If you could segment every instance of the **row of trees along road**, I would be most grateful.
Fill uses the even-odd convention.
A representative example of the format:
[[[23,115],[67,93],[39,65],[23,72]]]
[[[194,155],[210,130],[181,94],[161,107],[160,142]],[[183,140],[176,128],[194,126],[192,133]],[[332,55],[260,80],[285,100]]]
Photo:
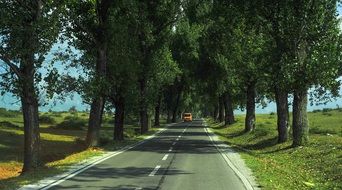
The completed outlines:
[[[86,141],[88,147],[98,146],[100,129],[105,108],[115,108],[114,140],[124,140],[124,120],[129,115],[139,118],[141,133],[147,132],[150,125],[150,117],[154,114],[154,125],[158,127],[160,115],[166,115],[168,122],[176,122],[182,112],[191,112],[199,116],[211,116],[228,125],[234,123],[234,108],[246,108],[245,132],[256,130],[255,105],[267,101],[276,101],[278,119],[277,126],[279,143],[287,141],[289,127],[289,97],[292,97],[293,115],[292,125],[294,146],[304,145],[308,140],[308,123],[306,113],[309,94],[322,102],[328,95],[336,96],[340,85],[338,79],[342,72],[341,61],[341,34],[336,12],[338,1],[286,0],[277,2],[266,0],[249,1],[157,0],[119,0],[53,1],[31,0],[2,0],[0,4],[0,32],[1,86],[2,92],[10,92],[18,96],[22,104],[24,120],[25,152],[23,174],[40,166],[39,105],[43,90],[47,93],[47,97],[51,98],[57,94],[72,93],[76,92],[82,95],[84,102],[91,106]],[[56,58],[68,67],[74,67],[83,71],[78,77],[59,73],[57,68],[53,68],[43,75],[40,68],[54,64],[46,59],[46,55],[55,43],[67,44],[68,49],[58,52]]]

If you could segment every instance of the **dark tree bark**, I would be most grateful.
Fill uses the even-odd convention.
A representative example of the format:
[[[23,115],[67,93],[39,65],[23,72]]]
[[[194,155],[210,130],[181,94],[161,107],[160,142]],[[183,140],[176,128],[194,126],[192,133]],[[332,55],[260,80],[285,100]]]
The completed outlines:
[[[177,114],[180,101],[182,92],[183,91],[183,87],[182,82],[180,82],[182,83],[177,85],[179,85],[177,89],[177,96],[175,104],[172,111],[172,121],[173,123],[177,122]],[[183,81],[184,80],[180,80],[182,81]]]
[[[160,115],[161,99],[161,95],[158,96],[157,105],[155,107],[155,115],[154,120],[155,118],[154,122],[154,126],[159,127],[160,125]]]
[[[292,126],[293,132],[293,147],[305,145],[308,141],[308,136],[309,130],[307,114],[307,104],[308,100],[307,93],[307,89],[299,89],[294,91],[293,110],[293,122]]]
[[[99,24],[94,34],[96,43],[95,43],[97,51],[95,77],[96,80],[100,80],[102,78],[106,77],[107,59],[108,47],[107,32],[109,12],[109,9],[112,2],[111,0],[97,0],[96,3],[97,17]],[[105,95],[101,94],[103,89],[100,89],[99,94],[96,94],[92,101],[88,124],[88,129],[86,138],[86,142],[88,147],[99,146],[99,135],[102,122],[102,118],[105,101]]]
[[[39,126],[38,97],[36,93],[35,82],[35,74],[36,70],[35,63],[35,53],[39,43],[39,38],[34,28],[34,24],[38,22],[38,21],[41,16],[42,2],[41,0],[36,1],[32,2],[32,9],[28,18],[24,20],[23,26],[25,34],[22,43],[22,47],[25,51],[21,56],[21,61],[18,75],[19,81],[20,96],[22,105],[23,116],[24,124],[24,163],[22,171],[22,174],[37,169],[41,163],[40,156],[40,137]]]
[[[245,132],[249,132],[254,130],[255,128],[255,123],[256,119],[255,114],[255,106],[256,88],[256,82],[250,82],[247,87],[247,95],[246,110],[245,127]]]
[[[213,118],[216,120],[218,120],[219,107],[217,103],[216,103],[214,107]]]
[[[86,143],[88,147],[94,147],[99,145],[99,137],[100,129],[102,121],[102,117],[104,108],[104,104],[105,102],[103,97],[97,97],[99,98],[94,98],[91,105],[90,113],[88,123],[88,127],[86,139]]]
[[[99,145],[99,135],[102,122],[102,119],[105,101],[104,94],[99,94],[93,98],[91,105],[89,117],[87,134],[86,139],[86,143],[88,147],[94,147]],[[94,78],[100,79],[101,77],[105,77],[106,73],[107,59],[107,44],[103,43],[97,50],[96,75],[98,75]]]
[[[148,130],[148,115],[146,95],[146,79],[144,78],[139,81],[140,91],[140,120],[141,134],[143,134],[147,132]]]
[[[225,125],[230,125],[234,123],[235,121],[234,112],[233,103],[232,105],[232,100],[230,92],[226,92],[224,95],[224,99],[225,113]]]
[[[278,88],[276,88],[275,92],[277,111],[277,119],[278,139],[278,143],[282,143],[287,141],[288,137],[289,120],[288,109],[288,93],[285,91]]]
[[[21,100],[23,112],[24,126],[24,159],[23,174],[29,171],[34,170],[40,165],[40,141],[39,124],[38,101],[36,93],[35,95],[34,78],[33,74],[34,72],[34,66],[33,57],[27,62],[25,62],[29,63],[22,68],[23,72],[23,81],[21,82],[22,86],[22,91]]]
[[[223,95],[219,97],[219,113],[218,118],[219,122],[223,122],[225,117],[224,101],[224,97]]]
[[[171,110],[167,110],[167,123],[171,123]]]
[[[120,141],[124,140],[124,124],[125,106],[125,101],[123,97],[121,96],[119,96],[115,101],[115,115],[114,132],[114,140],[116,141]]]

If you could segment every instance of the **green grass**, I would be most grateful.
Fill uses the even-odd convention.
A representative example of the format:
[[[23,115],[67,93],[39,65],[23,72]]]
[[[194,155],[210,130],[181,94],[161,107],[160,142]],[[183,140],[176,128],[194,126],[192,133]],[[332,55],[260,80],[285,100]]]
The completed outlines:
[[[237,122],[229,127],[216,123],[209,119],[208,122],[211,126],[214,132],[220,136],[220,139],[226,142],[239,152],[246,163],[253,171],[261,188],[269,190],[278,189],[284,190],[295,189],[301,190],[304,189],[314,189],[325,190],[342,189],[342,112],[336,110],[332,111],[330,110],[326,112],[317,112],[308,114],[311,129],[310,134],[310,142],[306,147],[291,148],[291,138],[288,142],[281,144],[277,144],[276,115],[264,114],[257,115],[257,123],[255,131],[247,134],[243,134],[244,124],[244,115],[237,116]]]
[[[72,122],[65,122],[72,120],[82,121],[82,125],[87,125],[88,113],[76,113],[72,114],[65,112],[41,113],[40,115],[44,122],[40,124],[41,140],[41,148],[42,166],[36,171],[24,175],[20,175],[23,164],[23,146],[24,142],[23,131],[23,120],[20,113],[15,112],[7,114],[6,110],[0,110],[0,156],[0,184],[0,188],[5,190],[16,189],[20,186],[36,182],[41,179],[61,173],[69,166],[80,162],[91,157],[102,154],[108,150],[112,151],[137,142],[141,140],[147,135],[153,134],[158,129],[152,128],[148,134],[142,135],[137,133],[139,127],[134,125],[125,125],[125,140],[121,142],[114,142],[112,139],[114,125],[110,116],[106,116],[104,125],[101,131],[100,138],[102,147],[93,149],[86,149],[84,139],[86,132],[86,126],[79,127],[79,125]],[[63,125],[62,127],[57,127]]]

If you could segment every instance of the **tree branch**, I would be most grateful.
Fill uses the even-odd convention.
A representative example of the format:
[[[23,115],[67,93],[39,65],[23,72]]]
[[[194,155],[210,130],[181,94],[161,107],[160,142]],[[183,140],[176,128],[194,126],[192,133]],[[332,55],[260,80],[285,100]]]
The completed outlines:
[[[8,65],[13,72],[20,78],[22,78],[22,73],[20,72],[19,67],[12,63],[6,56],[0,55],[0,59],[4,61],[4,63]]]

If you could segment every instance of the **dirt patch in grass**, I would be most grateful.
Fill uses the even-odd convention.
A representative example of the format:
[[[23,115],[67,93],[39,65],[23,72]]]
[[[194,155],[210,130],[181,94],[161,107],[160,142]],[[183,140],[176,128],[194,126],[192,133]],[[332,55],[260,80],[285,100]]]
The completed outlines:
[[[0,163],[0,180],[9,179],[7,178],[15,177],[19,176],[22,168],[22,164],[17,162],[11,162],[7,163]]]

